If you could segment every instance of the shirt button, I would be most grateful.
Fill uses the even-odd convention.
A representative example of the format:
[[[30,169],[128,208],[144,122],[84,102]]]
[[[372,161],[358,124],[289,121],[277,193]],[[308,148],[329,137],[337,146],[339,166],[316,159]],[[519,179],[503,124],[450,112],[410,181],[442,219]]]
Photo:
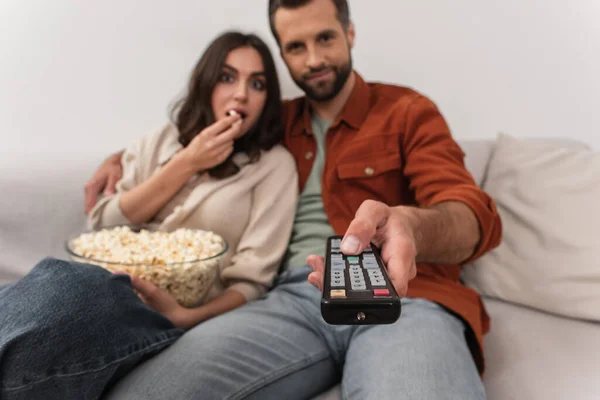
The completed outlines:
[[[366,167],[368,168],[365,168],[365,174],[368,176],[372,176],[374,173],[374,169],[370,167]]]
[[[312,151],[311,153],[310,151],[305,154],[305,158],[308,160],[312,159],[314,155]]]

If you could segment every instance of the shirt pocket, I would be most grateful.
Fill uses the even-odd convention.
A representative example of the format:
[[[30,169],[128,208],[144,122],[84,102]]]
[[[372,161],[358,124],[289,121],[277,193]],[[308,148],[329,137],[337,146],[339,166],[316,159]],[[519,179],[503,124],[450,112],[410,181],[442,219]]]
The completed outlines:
[[[391,171],[402,171],[402,159],[399,151],[395,152],[388,151],[383,153],[372,153],[367,157],[363,157],[353,160],[346,159],[338,161],[337,170],[338,179],[367,179],[377,177]]]

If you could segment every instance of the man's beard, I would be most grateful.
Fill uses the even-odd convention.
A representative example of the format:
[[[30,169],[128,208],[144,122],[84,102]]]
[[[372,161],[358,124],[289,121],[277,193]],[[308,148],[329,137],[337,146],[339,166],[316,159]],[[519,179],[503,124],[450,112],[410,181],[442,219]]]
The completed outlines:
[[[330,66],[312,70],[308,73],[303,75],[300,79],[293,78],[294,82],[303,90],[308,98],[316,102],[326,102],[331,100],[337,96],[344,86],[352,71],[352,59],[350,58],[348,62],[340,67],[336,66]],[[330,89],[326,91],[316,89],[311,86],[305,81],[308,75],[310,75],[324,71],[329,69],[332,71],[335,77]],[[323,89],[329,82],[321,82],[317,85],[322,85]]]

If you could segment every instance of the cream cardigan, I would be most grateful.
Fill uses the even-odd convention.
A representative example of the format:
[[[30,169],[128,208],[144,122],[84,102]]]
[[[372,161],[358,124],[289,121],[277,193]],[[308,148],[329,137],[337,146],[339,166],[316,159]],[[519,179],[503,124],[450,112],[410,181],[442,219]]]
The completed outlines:
[[[234,160],[241,168],[240,173],[225,179],[215,179],[206,174],[194,176],[167,204],[150,223],[157,225],[160,230],[171,231],[181,227],[214,231],[228,240],[229,250],[221,267],[220,278],[207,294],[203,301],[209,300],[226,290],[236,290],[249,301],[257,298],[267,291],[276,275],[289,241],[298,199],[298,179],[295,162],[290,152],[278,145],[271,150],[262,153],[259,161],[251,164],[245,154],[236,153]],[[116,186],[117,194],[101,199],[89,214],[89,224],[95,228],[114,225],[131,224],[122,212],[119,205],[121,195],[147,179],[183,147],[178,141],[178,132],[175,126],[168,124],[157,133],[143,137],[127,149],[122,158],[123,176]]]

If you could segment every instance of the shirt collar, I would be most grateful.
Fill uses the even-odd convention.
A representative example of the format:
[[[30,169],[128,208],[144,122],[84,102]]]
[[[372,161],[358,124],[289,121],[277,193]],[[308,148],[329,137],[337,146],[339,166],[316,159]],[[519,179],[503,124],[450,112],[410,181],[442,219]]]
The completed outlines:
[[[355,75],[355,83],[351,93],[342,110],[331,126],[334,127],[341,123],[342,121],[354,129],[360,129],[367,116],[369,111],[370,95],[370,89],[368,85],[357,72],[353,71]],[[303,133],[312,133],[311,115],[309,103],[305,97],[304,97],[297,110],[294,116],[297,120],[292,129],[291,135],[295,136]]]

